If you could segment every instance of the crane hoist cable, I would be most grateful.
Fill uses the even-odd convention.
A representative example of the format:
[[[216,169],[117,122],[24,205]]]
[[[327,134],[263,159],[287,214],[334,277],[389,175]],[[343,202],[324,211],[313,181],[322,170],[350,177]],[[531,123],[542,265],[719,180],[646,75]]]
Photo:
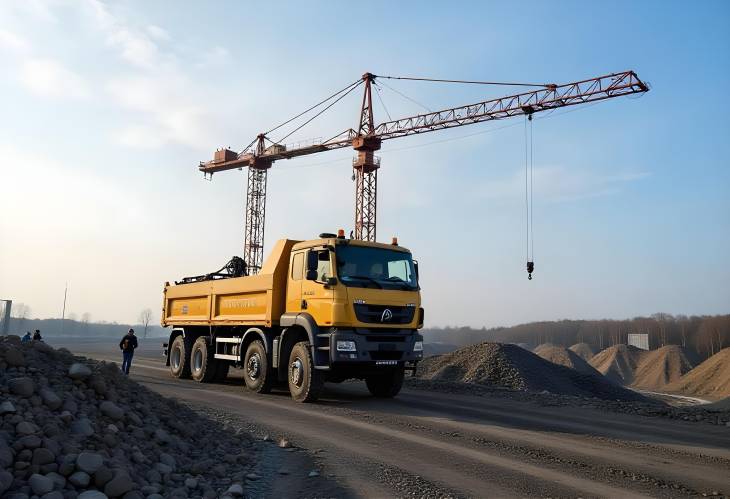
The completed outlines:
[[[533,220],[533,180],[534,176],[533,157],[533,124],[532,113],[527,113],[524,120],[525,140],[525,205],[526,227],[526,267],[528,274],[528,280],[532,280],[532,274],[534,271],[534,234],[533,229],[534,225]],[[529,134],[528,131],[528,121],[529,123]]]

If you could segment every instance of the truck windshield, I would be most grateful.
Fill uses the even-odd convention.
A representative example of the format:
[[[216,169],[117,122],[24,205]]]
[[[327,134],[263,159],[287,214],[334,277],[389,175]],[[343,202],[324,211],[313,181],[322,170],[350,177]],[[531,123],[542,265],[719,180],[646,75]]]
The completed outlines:
[[[347,286],[360,287],[372,287],[386,289],[398,289],[415,290],[418,286],[413,261],[410,253],[385,249],[350,245],[338,245],[336,251],[337,270],[340,281]]]

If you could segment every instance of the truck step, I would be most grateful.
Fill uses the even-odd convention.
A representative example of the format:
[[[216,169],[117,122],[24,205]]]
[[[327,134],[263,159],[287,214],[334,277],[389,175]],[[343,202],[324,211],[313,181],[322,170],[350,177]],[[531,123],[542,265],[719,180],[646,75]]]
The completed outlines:
[[[316,348],[318,349],[316,350],[323,351],[329,351],[330,349],[330,347],[328,346],[321,346]]]

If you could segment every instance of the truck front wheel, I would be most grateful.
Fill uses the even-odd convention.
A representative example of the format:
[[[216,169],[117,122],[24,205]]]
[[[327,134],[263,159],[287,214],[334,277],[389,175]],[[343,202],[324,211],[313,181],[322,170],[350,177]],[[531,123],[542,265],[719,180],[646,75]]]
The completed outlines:
[[[391,398],[396,396],[401,390],[404,378],[404,368],[399,368],[377,375],[366,377],[366,384],[368,389],[373,396],[380,398]]]
[[[209,343],[209,338],[205,336],[201,336],[195,342],[192,347],[190,355],[190,369],[192,378],[196,381],[201,382],[212,382],[217,372],[217,362],[214,357],[214,350]]]
[[[172,376],[178,378],[187,378],[191,376],[190,363],[190,342],[186,340],[183,336],[177,336],[174,340],[170,349],[170,371]]]
[[[323,388],[324,382],[324,376],[314,368],[313,362],[310,351],[310,346],[309,342],[303,341],[295,344],[292,350],[289,358],[288,373],[288,383],[290,392],[293,399],[298,402],[312,402],[317,400]]]
[[[245,383],[248,389],[257,393],[269,393],[271,390],[273,378],[270,372],[265,348],[261,340],[256,340],[249,344],[245,355],[244,364],[244,377]]]

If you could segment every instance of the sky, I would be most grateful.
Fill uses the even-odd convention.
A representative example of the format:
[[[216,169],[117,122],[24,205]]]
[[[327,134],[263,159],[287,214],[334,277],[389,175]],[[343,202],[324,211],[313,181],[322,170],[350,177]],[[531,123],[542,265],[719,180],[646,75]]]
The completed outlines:
[[[529,282],[525,271],[524,122],[517,118],[384,142],[378,192],[378,240],[397,236],[419,262],[427,326],[502,326],[539,320],[625,318],[655,313],[714,314],[730,312],[730,191],[729,122],[723,110],[730,73],[730,3],[723,1],[684,2],[674,1],[615,2],[609,7],[578,2],[368,2],[355,8],[336,2],[103,2],[96,0],[12,0],[0,3],[0,297],[28,304],[33,318],[61,317],[65,284],[69,289],[66,315],[90,313],[92,320],[135,322],[143,308],[151,308],[158,321],[164,282],[215,270],[242,251],[245,171],[221,172],[206,182],[196,165],[224,145],[240,151],[256,136],[359,78],[364,73],[466,80],[564,83],[630,69],[651,85],[649,93],[537,115],[533,125],[535,279]],[[354,225],[354,185],[351,179],[351,150],[344,149],[276,163],[269,173],[265,239],[267,252],[279,238],[306,239]],[[515,88],[383,80],[375,107],[375,122],[511,94]],[[357,124],[361,95],[358,90],[286,142],[330,136]]]

